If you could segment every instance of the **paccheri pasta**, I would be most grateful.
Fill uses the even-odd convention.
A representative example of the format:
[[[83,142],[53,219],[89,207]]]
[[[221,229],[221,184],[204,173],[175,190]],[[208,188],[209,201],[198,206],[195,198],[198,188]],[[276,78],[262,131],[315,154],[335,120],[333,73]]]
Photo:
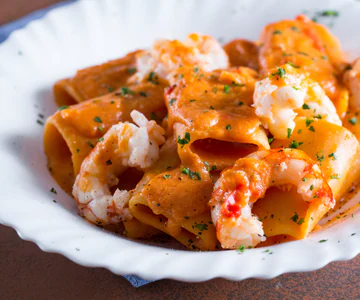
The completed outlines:
[[[168,234],[190,249],[199,250],[232,249],[265,245],[283,240],[302,239],[309,235],[323,218],[359,179],[359,153],[360,123],[357,118],[360,107],[360,64],[356,60],[352,65],[347,63],[338,41],[325,27],[301,15],[294,20],[284,20],[265,27],[258,41],[234,40],[222,47],[213,37],[199,34],[190,34],[184,42],[176,40],[160,40],[155,42],[152,49],[135,51],[122,58],[97,66],[78,71],[75,77],[58,81],[53,88],[59,110],[47,120],[44,135],[44,145],[51,174],[63,189],[74,196],[82,216],[90,222],[106,228],[122,228],[125,235],[131,238],[151,238],[156,235]]]

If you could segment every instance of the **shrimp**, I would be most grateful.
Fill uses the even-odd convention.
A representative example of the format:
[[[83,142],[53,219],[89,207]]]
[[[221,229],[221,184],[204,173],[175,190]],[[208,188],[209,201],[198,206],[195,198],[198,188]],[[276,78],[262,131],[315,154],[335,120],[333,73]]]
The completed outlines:
[[[223,248],[230,249],[234,249],[242,245],[249,247],[253,247],[266,240],[261,222],[256,215],[252,214],[251,210],[253,205],[259,198],[263,198],[267,189],[274,186],[284,190],[287,190],[293,186],[297,187],[297,193],[301,195],[303,200],[309,203],[317,201],[330,209],[334,206],[335,202],[331,189],[321,173],[319,166],[302,151],[293,149],[275,149],[271,150],[264,150],[258,151],[238,160],[233,167],[222,172],[220,177],[215,184],[212,196],[210,203],[212,220],[216,228],[217,237]]]
[[[350,105],[351,105],[356,108],[360,108],[360,58],[358,58],[352,65],[349,70],[347,70],[344,74],[344,81],[350,91]]]
[[[82,163],[80,171],[76,178],[73,188],[73,195],[76,200],[81,213],[90,222],[101,225],[111,224],[115,224],[132,218],[128,208],[128,203],[131,196],[131,191],[121,190],[117,189],[112,196],[110,189],[119,183],[117,176],[121,175],[128,167],[134,167],[142,171],[144,171],[151,167],[159,158],[159,146],[165,142],[164,136],[165,132],[163,128],[157,125],[155,121],[148,121],[144,115],[133,109],[131,116],[135,124],[126,122],[113,125],[95,147]]]
[[[140,53],[137,57],[137,72],[131,80],[134,81],[140,81],[149,76],[148,80],[152,80],[155,78],[151,78],[155,73],[157,77],[167,80],[170,73],[180,67],[189,66],[196,67],[205,71],[211,71],[217,69],[229,67],[229,60],[226,53],[218,42],[213,37],[194,33],[189,35],[184,42],[177,40],[159,40],[155,42],[151,50]]]
[[[264,127],[269,129],[273,136],[278,139],[286,139],[295,127],[294,119],[298,116],[302,116],[325,119],[329,122],[341,126],[341,121],[333,104],[319,84],[308,77],[306,73],[304,74],[296,70],[297,66],[293,64],[286,64],[274,70],[264,79],[256,83],[254,94],[254,102],[255,112],[260,119]]]

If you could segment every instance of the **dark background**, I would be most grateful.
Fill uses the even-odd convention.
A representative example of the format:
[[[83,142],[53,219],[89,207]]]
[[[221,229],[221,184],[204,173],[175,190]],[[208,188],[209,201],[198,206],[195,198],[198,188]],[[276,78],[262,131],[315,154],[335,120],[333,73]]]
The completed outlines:
[[[112,274],[109,270],[82,267],[57,254],[43,253],[34,243],[22,241],[13,229],[0,225],[0,299],[115,299],[225,299],[346,299],[360,299],[360,255],[350,261],[332,263],[318,271],[305,273],[286,274],[271,280],[261,280],[251,279],[240,282],[232,282],[221,279],[215,279],[207,282],[194,284],[177,282],[170,280],[161,280],[136,289],[122,277]],[[59,0],[0,0],[0,25],[9,22],[38,9],[60,2]]]

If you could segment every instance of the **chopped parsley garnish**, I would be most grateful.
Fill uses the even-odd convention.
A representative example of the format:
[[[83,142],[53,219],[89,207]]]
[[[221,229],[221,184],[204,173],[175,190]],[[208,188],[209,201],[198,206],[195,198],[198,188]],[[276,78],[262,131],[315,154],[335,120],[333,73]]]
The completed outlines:
[[[154,84],[158,84],[158,77],[157,77],[155,72],[150,72],[148,79],[148,81]]]
[[[313,122],[315,121],[307,118],[306,119],[306,125],[307,127]]]
[[[214,94],[215,92],[216,94],[218,90],[215,86],[213,89]]]
[[[40,125],[44,125],[44,122],[40,120],[37,120],[37,123]]]
[[[297,133],[299,134],[302,133],[302,129],[298,129]]]
[[[114,88],[112,87],[108,87],[108,90],[110,93],[114,91]]]
[[[308,104],[304,103],[302,106],[302,109],[306,110],[310,109],[310,106]]]
[[[134,74],[136,72],[136,68],[128,68],[127,71],[128,74]]]
[[[291,62],[287,62],[287,65],[288,63],[291,67],[296,68],[300,68],[300,66],[298,66]]]
[[[312,125],[307,129],[313,132],[315,132],[315,129]]]
[[[236,250],[236,251],[240,253],[244,253],[245,249],[245,245],[243,244],[239,246]]]
[[[198,67],[194,67],[194,69],[193,69],[195,73],[199,71],[199,68]]]
[[[121,87],[120,92],[121,93],[115,93],[115,95],[121,95],[123,96],[135,94],[136,93],[129,88],[127,87]]]
[[[296,211],[294,214],[295,215],[291,217],[290,220],[295,221],[293,222],[298,222],[299,217]]]
[[[195,227],[201,231],[208,230],[208,225],[206,224],[195,224]]]
[[[70,106],[64,105],[58,108],[59,111],[60,109],[60,111],[68,108]]]
[[[230,90],[230,86],[228,85],[224,85],[224,92],[227,94],[229,94]]]
[[[297,53],[305,56],[309,56],[307,53],[303,52],[300,51],[300,52]]]
[[[106,161],[106,165],[112,165],[112,161],[110,159]]]
[[[307,178],[305,177],[301,179],[303,180],[301,181],[306,182],[307,180]]]
[[[231,130],[231,125],[229,123],[226,127],[226,130]]]
[[[334,10],[326,10],[322,12],[318,15],[323,16],[332,16],[336,17],[339,16],[339,12]]]
[[[333,159],[334,160],[338,159],[337,158],[334,152],[333,152],[329,154],[328,157]]]
[[[333,174],[335,175],[331,175],[330,178],[333,179],[340,179],[341,175],[340,177],[340,174]]]
[[[273,142],[274,138],[272,137],[270,138],[268,138],[268,143],[271,144]]]
[[[199,172],[192,171],[188,168],[183,168],[181,172],[182,173],[189,176],[191,178],[189,179],[201,180],[201,177]]]
[[[189,220],[189,216],[185,216],[183,217],[187,220]]]
[[[309,188],[311,192],[314,188],[314,185],[310,185],[310,188]]]
[[[114,104],[116,102],[112,100],[111,99],[110,104]]]
[[[214,165],[212,167],[213,172],[214,171],[218,168]]]
[[[291,87],[295,90],[299,90],[300,89],[294,86]]]
[[[169,174],[166,174],[162,176],[164,177],[162,178],[167,179],[171,177]]]
[[[140,93],[139,91],[139,95],[143,97],[147,97],[147,94],[145,92],[141,91]]]
[[[298,27],[294,26],[293,26],[290,28],[294,31],[299,32],[299,31]]]
[[[183,149],[184,145],[189,143],[190,141],[190,133],[188,132],[186,132],[184,138],[180,138],[180,136],[178,136],[178,138],[177,143],[183,146],[182,147]]]
[[[196,100],[195,99],[191,99],[191,100],[188,101],[190,102],[196,102]]]
[[[273,35],[282,34],[282,31],[280,30],[275,30],[273,33]]]
[[[321,154],[321,155],[317,153],[316,154],[317,159],[321,164],[322,162],[325,158],[324,154]]]
[[[287,137],[290,138],[292,133],[292,129],[291,128],[287,128]]]
[[[323,55],[323,56],[320,57],[324,60],[328,60],[328,58],[327,57]]]
[[[299,146],[303,144],[303,142],[292,141],[289,146],[289,148],[297,149]]]
[[[95,122],[102,123],[102,121],[100,117],[98,116],[97,115],[94,119]]]
[[[207,171],[210,171],[210,167],[208,162],[204,161],[203,163],[207,166]]]
[[[357,119],[358,118],[355,117],[351,118],[348,120],[350,124],[351,123],[353,125],[355,125],[357,123]]]
[[[53,186],[50,190],[51,193],[57,194],[57,192]]]
[[[92,148],[94,148],[95,147],[90,140],[86,143]]]
[[[272,77],[276,75],[277,75],[281,78],[284,78],[286,73],[285,69],[277,67],[275,68],[277,68],[277,72],[272,73],[271,76]]]
[[[238,101],[238,106],[240,106],[244,105],[244,102],[240,101],[239,103]]]
[[[101,132],[103,131],[103,128],[99,126],[99,127],[96,128]]]
[[[328,239],[323,239],[319,241],[319,243],[323,243],[328,241]]]
[[[100,142],[102,142],[104,139],[104,137],[102,137],[97,140]]]
[[[76,151],[77,155],[80,151],[80,149],[77,148]]]
[[[305,219],[304,221],[304,218],[300,218],[300,219],[297,223],[298,225],[302,225],[300,224],[304,223]]]
[[[171,107],[176,100],[176,98],[172,98],[169,102],[169,103]]]

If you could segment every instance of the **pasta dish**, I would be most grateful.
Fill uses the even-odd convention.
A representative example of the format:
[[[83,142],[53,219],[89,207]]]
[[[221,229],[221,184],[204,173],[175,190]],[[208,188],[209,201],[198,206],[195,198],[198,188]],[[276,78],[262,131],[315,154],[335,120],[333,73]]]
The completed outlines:
[[[360,175],[359,160],[360,118],[360,60],[348,63],[339,42],[326,27],[300,15],[293,20],[285,20],[265,26],[257,42],[236,39],[223,46],[212,36],[192,33],[184,40],[156,40],[150,50],[137,50],[121,58],[78,71],[74,77],[60,80],[54,86],[55,99],[59,109],[47,120],[44,135],[44,146],[50,173],[60,186],[75,199],[81,216],[91,223],[136,239],[148,239],[161,234],[169,235],[191,250],[240,249],[264,246],[307,237],[310,233],[335,223],[340,219],[336,217],[331,222],[320,223],[323,218],[343,205],[355,190]],[[357,210],[357,206],[342,214],[341,218]]]

